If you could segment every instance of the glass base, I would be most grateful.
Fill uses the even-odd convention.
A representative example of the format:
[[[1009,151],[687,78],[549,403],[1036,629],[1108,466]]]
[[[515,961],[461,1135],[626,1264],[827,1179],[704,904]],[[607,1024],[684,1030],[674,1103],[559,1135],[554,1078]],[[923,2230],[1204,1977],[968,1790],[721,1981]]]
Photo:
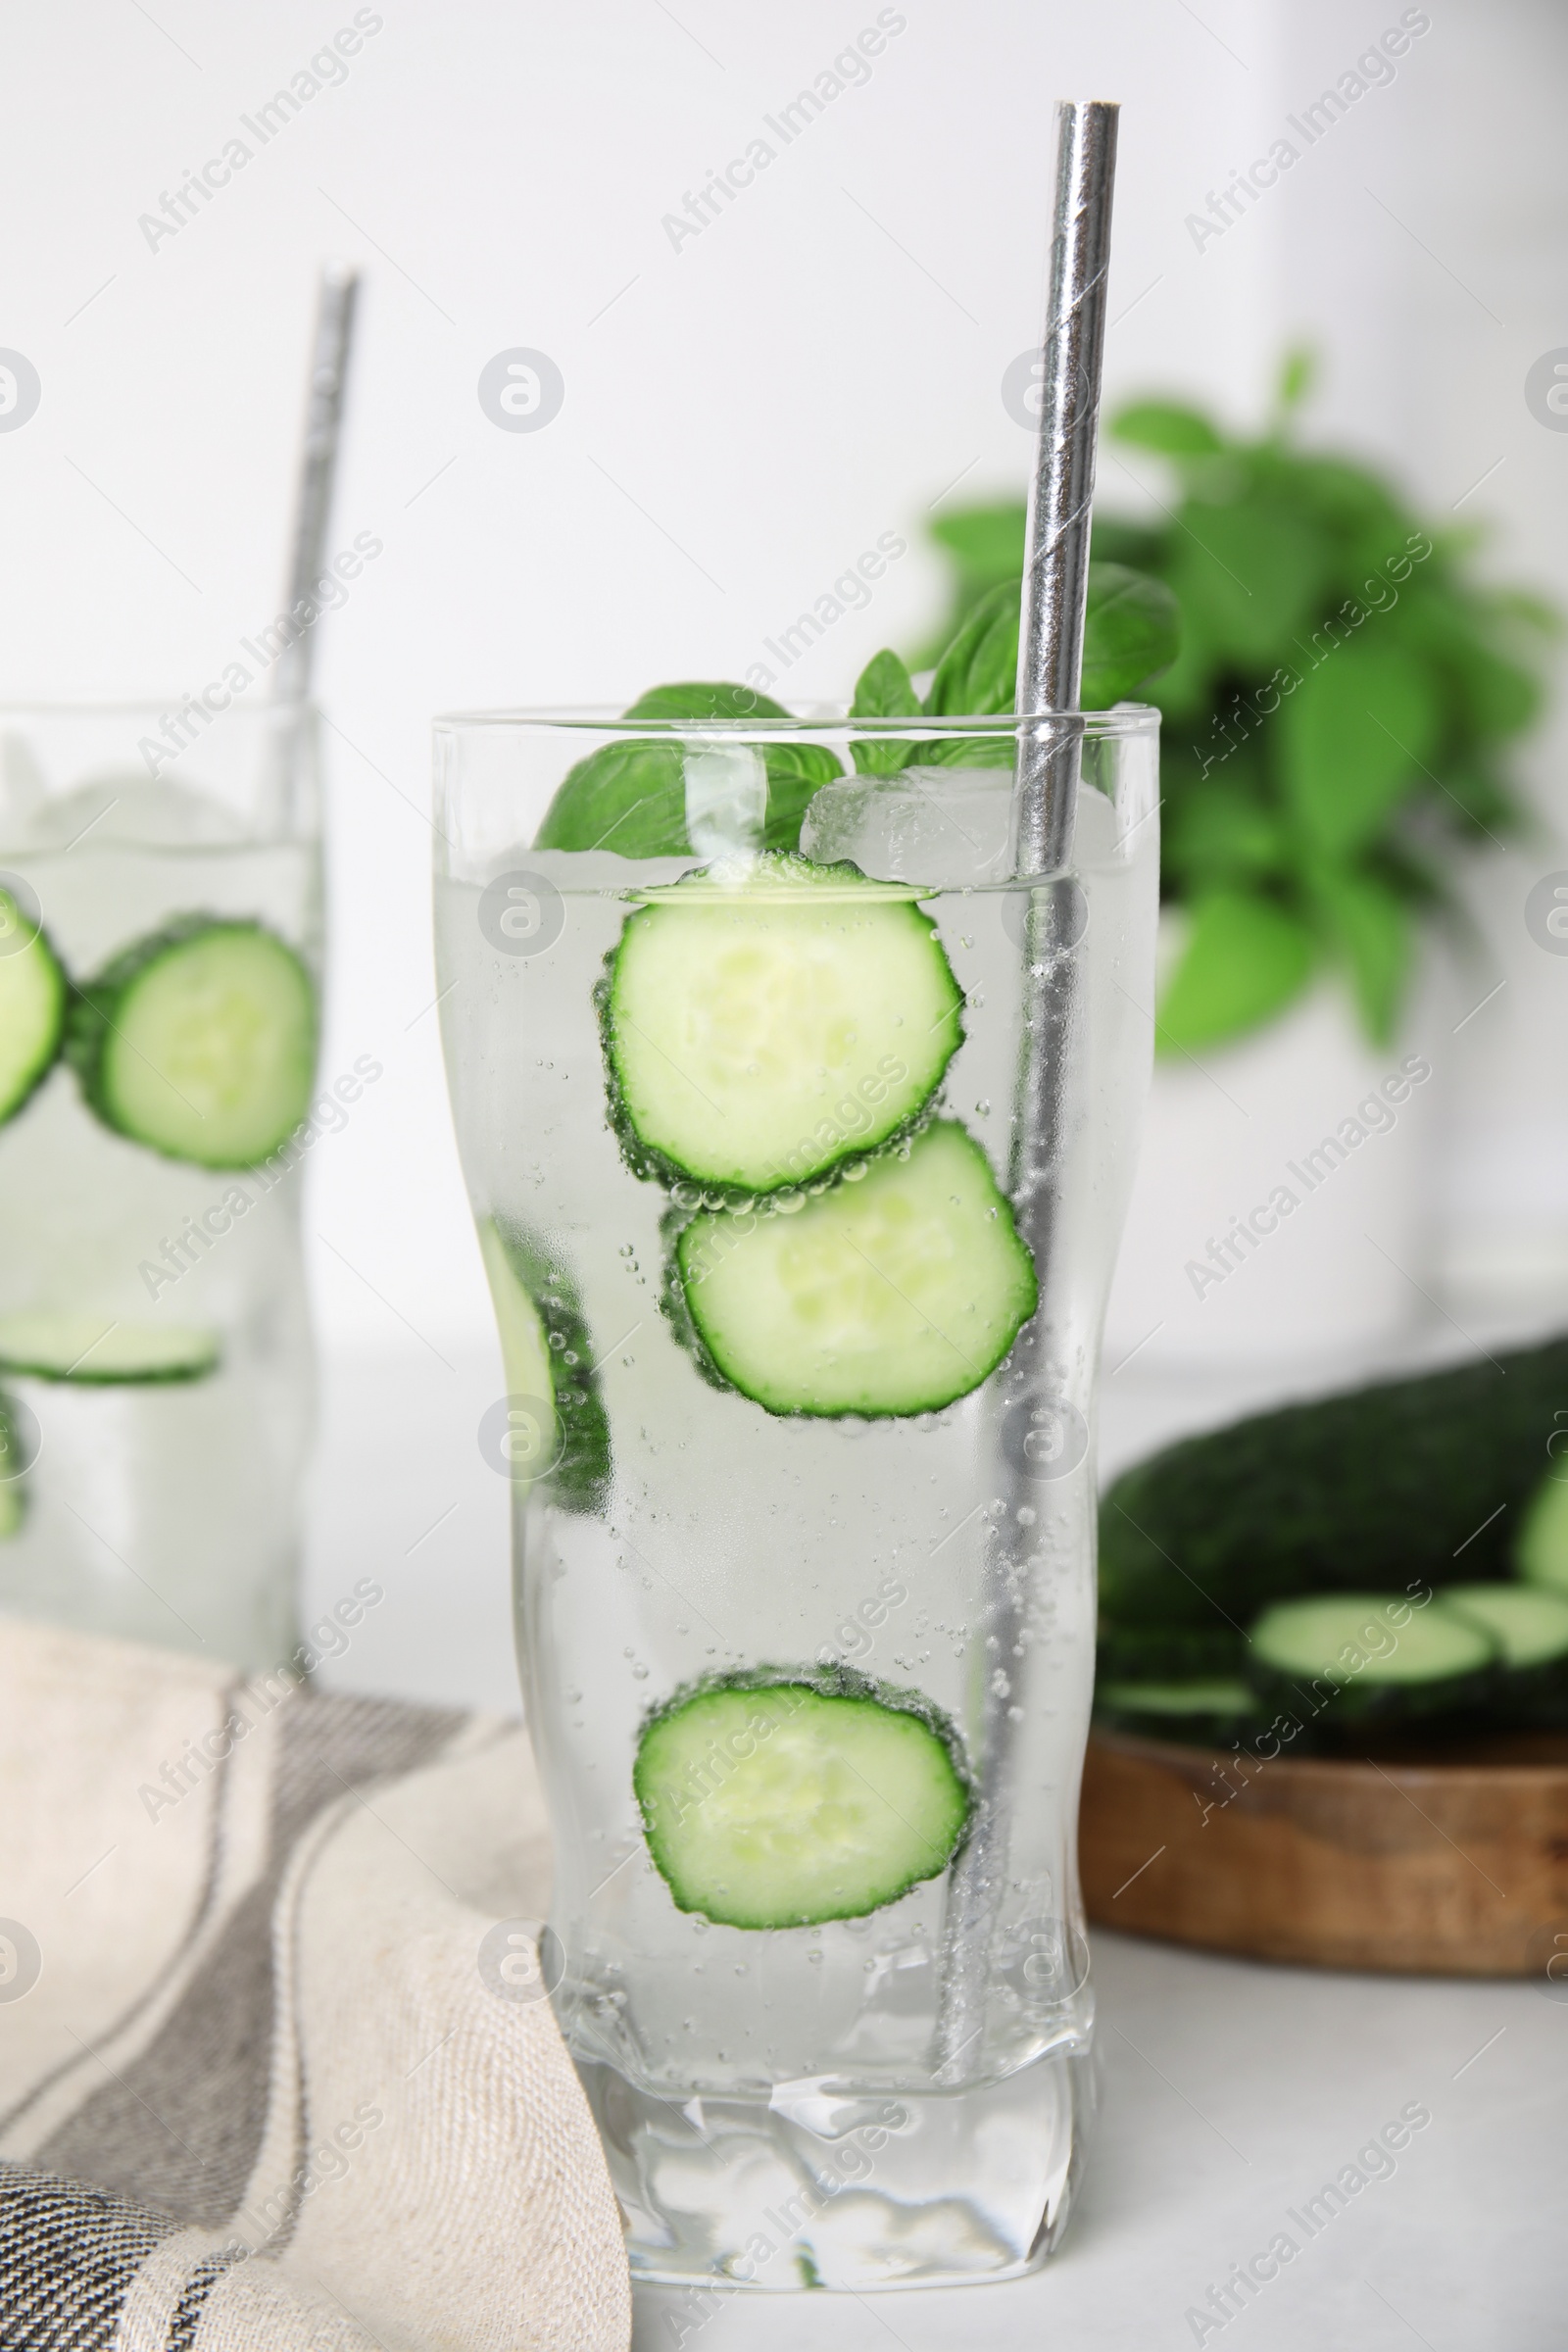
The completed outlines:
[[[816,2287],[863,2291],[1003,2280],[1038,2269],[1062,2234],[1094,2102],[1090,2058],[1059,2052],[993,2084],[952,2092],[844,2093],[810,2082],[777,2086],[771,2097],[659,2097],[600,2062],[577,2061],[625,2220],[632,2274],[651,2282],[783,2291]]]

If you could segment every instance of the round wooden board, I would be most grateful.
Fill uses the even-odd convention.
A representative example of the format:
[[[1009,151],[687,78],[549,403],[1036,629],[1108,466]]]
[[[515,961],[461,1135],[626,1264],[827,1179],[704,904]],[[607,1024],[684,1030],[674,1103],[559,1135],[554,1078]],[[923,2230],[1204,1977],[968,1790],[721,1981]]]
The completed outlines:
[[[1080,1858],[1088,1917],[1100,1925],[1252,1957],[1351,1969],[1469,1976],[1547,1976],[1568,1985],[1568,1740],[1555,1736],[1492,1742],[1438,1757],[1394,1753],[1370,1759],[1249,1758],[1246,1778],[1235,1756],[1097,1730],[1088,1744],[1080,1823]]]

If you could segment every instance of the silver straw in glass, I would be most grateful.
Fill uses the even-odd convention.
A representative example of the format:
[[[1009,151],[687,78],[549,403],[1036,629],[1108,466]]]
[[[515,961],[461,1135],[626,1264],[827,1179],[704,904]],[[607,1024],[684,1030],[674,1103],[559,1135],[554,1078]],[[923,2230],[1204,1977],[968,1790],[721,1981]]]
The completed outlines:
[[[1057,157],[1050,304],[1044,341],[1042,401],[1027,522],[1016,696],[1020,717],[1076,710],[1080,693],[1118,116],[1116,104],[1071,100],[1057,105]],[[1064,865],[1071,847],[1078,770],[1077,731],[1020,731],[1013,809],[1014,875],[1053,873]]]
[[[344,393],[352,344],[359,277],[355,270],[329,267],[322,271],[319,287],[286,602],[289,612],[302,599],[311,599],[323,563],[340,439]],[[303,701],[309,694],[316,632],[314,626],[303,628],[282,651],[273,674],[273,693],[279,701]]]
[[[1040,1305],[1012,1350],[1001,1429],[1007,1514],[992,1535],[994,1598],[985,1626],[982,1755],[975,1826],[955,1871],[945,1942],[936,2051],[937,2079],[954,2085],[982,2070],[991,1957],[1007,1863],[1006,1788],[1013,1735],[1009,1688],[1022,1652],[1028,1572],[1009,1552],[1027,1550],[1017,1506],[1042,1498],[1032,1446],[1060,1457],[1074,1431],[1050,1370],[1057,1194],[1074,989],[1073,950],[1082,931],[1082,898],[1064,869],[1071,848],[1082,751],[1076,712],[1080,692],[1118,113],[1113,103],[1067,100],[1056,107],[1056,170],[1050,299],[1044,339],[1042,402],[1027,523],[1016,697],[1019,727],[1011,819],[1013,879],[1052,877],[1030,890],[1025,920],[1024,1026],[1010,1173],[1019,1225],[1039,1270]],[[1070,1965],[1063,1888],[1054,1894],[1064,1972]]]

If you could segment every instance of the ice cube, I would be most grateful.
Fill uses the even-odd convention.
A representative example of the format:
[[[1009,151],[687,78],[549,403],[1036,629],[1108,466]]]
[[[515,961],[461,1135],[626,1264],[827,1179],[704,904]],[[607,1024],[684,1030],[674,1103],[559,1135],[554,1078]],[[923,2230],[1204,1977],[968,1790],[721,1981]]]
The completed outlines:
[[[1010,879],[1012,771],[1004,767],[909,766],[894,775],[846,775],[821,788],[808,807],[801,833],[802,852],[819,862],[850,859],[875,878],[953,888],[1004,884]],[[1115,804],[1094,785],[1087,767],[1077,795],[1071,864],[1080,871],[1120,858],[1120,822]]]
[[[910,766],[889,776],[848,775],[824,786],[809,803],[803,825],[801,849],[819,863],[848,858],[876,878],[915,882],[935,887],[994,884],[1007,879],[1012,777],[1007,767]]]
[[[5,833],[10,847],[32,850],[63,849],[90,837],[95,845],[116,842],[153,848],[227,844],[245,839],[246,828],[242,819],[218,797],[173,779],[151,779],[134,771],[109,771],[42,803],[34,802],[23,819],[19,833]]]
[[[713,858],[730,850],[755,848],[761,842],[766,815],[767,774],[761,755],[750,747],[725,745],[700,751],[686,749],[683,765],[687,835],[700,858]]]

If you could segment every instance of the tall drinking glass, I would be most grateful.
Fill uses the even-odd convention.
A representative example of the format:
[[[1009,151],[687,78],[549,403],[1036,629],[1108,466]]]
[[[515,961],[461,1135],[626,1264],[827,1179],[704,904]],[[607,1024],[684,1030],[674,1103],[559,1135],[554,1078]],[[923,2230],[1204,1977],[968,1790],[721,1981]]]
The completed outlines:
[[[0,1608],[220,1657],[252,1669],[277,1664],[294,1645],[302,1468],[312,1409],[313,1355],[301,1262],[297,1169],[311,1142],[321,928],[315,713],[296,704],[214,709],[212,700],[179,708],[95,707],[0,709]]]
[[[1042,2261],[1063,2226],[1086,2127],[1092,2007],[1074,1835],[1095,1658],[1095,1393],[1099,1337],[1150,1064],[1157,863],[1157,714],[1127,708],[1053,722],[1076,738],[1082,778],[1070,869],[1011,879],[1012,720],[727,720],[478,714],[438,721],[436,937],[446,1057],[462,1154],[501,1330],[508,1390],[479,1426],[480,1450],[513,1481],[517,1638],[527,1709],[556,1829],[556,1881],[545,1972],[608,2150],[637,2273],[653,2278],[864,2288],[1007,2278]]]

